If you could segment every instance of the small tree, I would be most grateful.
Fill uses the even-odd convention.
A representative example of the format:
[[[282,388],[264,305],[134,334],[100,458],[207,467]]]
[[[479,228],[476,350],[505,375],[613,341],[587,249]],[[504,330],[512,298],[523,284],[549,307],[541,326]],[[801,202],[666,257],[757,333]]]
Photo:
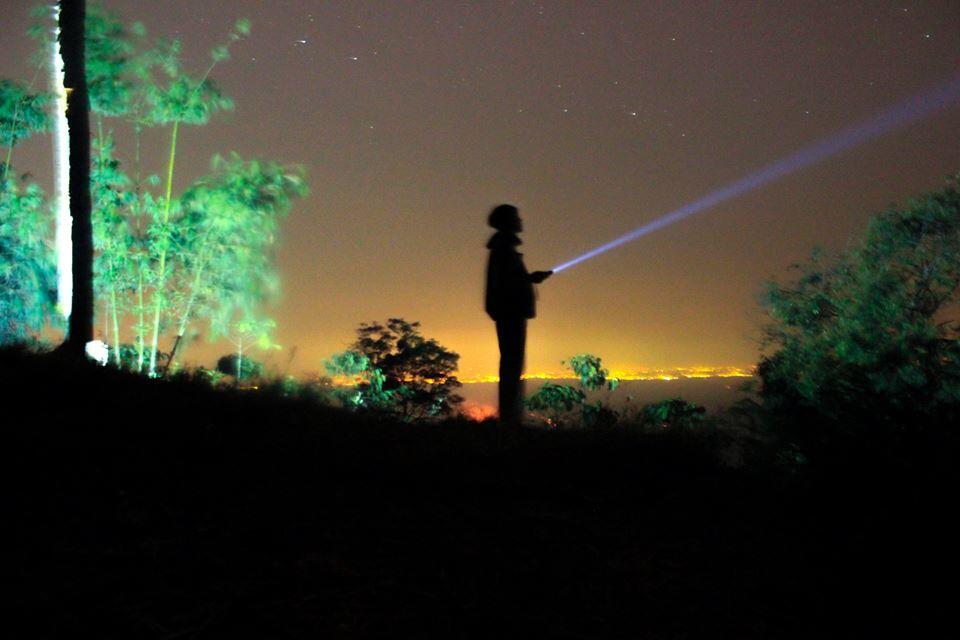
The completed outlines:
[[[146,85],[149,108],[147,119],[153,125],[170,125],[170,140],[164,194],[151,238],[157,264],[152,275],[153,293],[152,301],[153,311],[151,354],[155,353],[158,346],[162,317],[170,302],[165,283],[172,273],[166,259],[174,244],[171,220],[175,211],[173,203],[173,185],[180,125],[204,125],[218,111],[232,109],[233,101],[223,95],[209,77],[213,69],[218,63],[229,59],[229,46],[249,33],[249,20],[239,20],[228,36],[227,44],[215,47],[211,52],[211,62],[200,78],[192,78],[183,68],[180,58],[180,43],[174,39],[162,48],[162,60],[158,67],[163,74]],[[157,375],[156,360],[151,357],[148,367],[148,374]]]
[[[817,251],[809,263],[795,267],[800,275],[787,285],[769,284],[764,301],[771,320],[766,330],[767,344],[775,350],[761,360],[758,369],[765,405],[781,414],[803,415],[810,431],[816,423],[828,423],[833,431],[866,425],[900,427],[913,423],[947,423],[955,417],[960,401],[960,345],[958,341],[957,304],[960,299],[960,194],[956,178],[944,189],[912,201],[903,209],[891,209],[872,218],[865,239],[852,249],[830,259]]]
[[[546,382],[538,391],[525,401],[526,406],[533,411],[545,413],[549,424],[557,429],[565,424],[578,421],[584,426],[594,426],[616,422],[617,413],[601,402],[587,403],[584,389],[595,392],[604,388],[611,392],[619,386],[619,379],[609,377],[609,371],[603,367],[600,357],[590,354],[574,355],[570,360],[569,367],[578,378],[582,390],[569,385],[562,385]]]
[[[411,323],[399,318],[389,318],[384,325],[378,322],[362,323],[357,330],[358,338],[350,349],[367,357],[373,369],[379,369],[384,376],[383,387],[384,391],[394,391],[394,409],[402,419],[412,420],[451,414],[464,399],[454,391],[462,385],[455,375],[460,355],[446,349],[435,340],[425,338],[419,333],[420,322]]]
[[[236,347],[235,358],[235,369],[234,373],[238,385],[244,376],[244,359],[249,357],[248,351],[252,349],[269,350],[279,349],[281,347],[273,342],[272,334],[276,324],[272,319],[260,317],[251,309],[241,309],[237,309],[238,317],[234,318],[232,313],[225,314],[214,327],[218,334],[228,339]]]
[[[294,198],[305,196],[307,189],[302,168],[255,160],[246,161],[233,154],[230,158],[215,156],[212,162],[213,173],[193,183],[181,199],[182,213],[176,236],[181,277],[175,284],[170,307],[176,314],[176,334],[171,353],[171,362],[175,359],[190,324],[197,316],[214,318],[224,304],[253,308],[271,295],[278,286],[273,261],[273,255],[279,233],[279,222],[289,211]]]
[[[264,369],[262,364],[248,357],[244,358],[239,353],[233,353],[222,356],[217,360],[216,367],[216,371],[225,375],[234,377],[238,382],[243,378],[257,377],[263,375]]]
[[[605,387],[610,391],[614,391],[619,385],[619,379],[609,377],[609,370],[602,367],[601,359],[597,356],[589,354],[582,354],[571,357],[569,366],[579,379],[581,385],[587,389],[595,391]]]

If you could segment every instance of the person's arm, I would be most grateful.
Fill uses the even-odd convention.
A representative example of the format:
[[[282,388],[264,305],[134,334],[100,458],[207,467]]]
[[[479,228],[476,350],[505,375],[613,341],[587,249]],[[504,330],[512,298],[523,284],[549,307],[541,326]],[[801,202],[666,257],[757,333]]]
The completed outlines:
[[[536,284],[538,284],[542,282],[552,275],[554,271],[536,271],[529,274],[530,281]]]

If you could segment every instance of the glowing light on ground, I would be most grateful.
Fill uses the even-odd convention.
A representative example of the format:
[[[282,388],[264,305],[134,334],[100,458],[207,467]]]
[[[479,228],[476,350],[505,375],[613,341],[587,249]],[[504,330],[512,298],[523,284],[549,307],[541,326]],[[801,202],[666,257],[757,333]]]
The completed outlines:
[[[85,352],[87,357],[102,366],[106,366],[109,359],[109,348],[107,344],[100,340],[96,340],[85,343]]]
[[[489,405],[465,403],[461,410],[461,414],[466,418],[473,421],[480,422],[497,417],[497,408]]]
[[[918,121],[957,102],[960,98],[960,74],[943,85],[886,108],[867,120],[848,127],[833,135],[816,141],[792,154],[735,181],[611,241],[552,268],[553,272],[559,272],[691,216],[760,187],[894,130]]]

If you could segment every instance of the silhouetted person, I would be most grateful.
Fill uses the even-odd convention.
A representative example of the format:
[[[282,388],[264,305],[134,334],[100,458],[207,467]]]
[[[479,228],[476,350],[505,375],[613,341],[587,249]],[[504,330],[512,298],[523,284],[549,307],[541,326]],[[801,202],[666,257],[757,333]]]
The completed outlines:
[[[515,248],[522,243],[517,234],[522,231],[522,221],[516,207],[508,204],[500,204],[489,213],[488,224],[497,230],[486,245],[490,251],[487,271],[485,304],[486,312],[495,321],[500,353],[499,379],[499,414],[501,422],[518,424],[522,415],[523,386],[521,379],[524,363],[527,320],[535,317],[535,293],[533,284],[541,282],[551,275],[553,271],[540,271],[528,273],[520,253]]]

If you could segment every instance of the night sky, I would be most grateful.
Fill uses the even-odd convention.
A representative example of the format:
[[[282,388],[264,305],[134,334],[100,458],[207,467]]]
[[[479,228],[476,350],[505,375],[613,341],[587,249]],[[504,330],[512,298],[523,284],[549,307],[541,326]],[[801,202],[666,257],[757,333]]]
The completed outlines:
[[[308,0],[112,0],[106,5],[145,24],[150,34],[182,36],[186,56],[198,70],[237,18],[250,17],[253,32],[212,75],[237,107],[205,127],[182,130],[177,188],[206,172],[210,155],[230,151],[306,165],[312,192],[286,220],[279,257],[285,295],[276,310],[279,344],[298,348],[291,371],[317,371],[323,358],[349,345],[358,322],[398,316],[423,322],[423,333],[460,353],[463,377],[495,373],[498,356],[493,324],[482,311],[487,211],[501,201],[518,205],[525,223],[523,251],[528,269],[548,269],[889,105],[953,77],[960,68],[960,2],[746,2],[454,2],[343,2]],[[539,287],[538,318],[530,324],[527,371],[557,370],[562,359],[583,351],[599,354],[611,368],[752,365],[758,358],[763,315],[757,302],[762,283],[808,255],[814,244],[838,249],[861,236],[870,214],[940,184],[960,168],[960,105],[954,107],[557,275]],[[28,78],[28,0],[2,0],[0,77]],[[48,185],[50,138],[45,137],[21,146],[14,163]],[[144,153],[157,174],[162,171],[166,130],[149,132]],[[186,359],[204,359],[228,349],[223,346],[191,346]]]

